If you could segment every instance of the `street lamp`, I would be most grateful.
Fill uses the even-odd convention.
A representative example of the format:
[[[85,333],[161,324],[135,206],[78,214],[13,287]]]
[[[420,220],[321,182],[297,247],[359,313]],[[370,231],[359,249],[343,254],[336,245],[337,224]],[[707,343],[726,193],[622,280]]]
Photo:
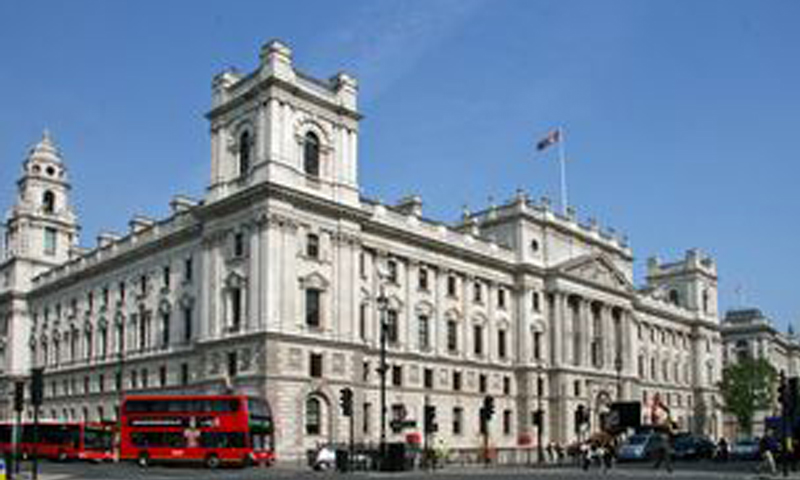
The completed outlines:
[[[380,376],[380,407],[381,411],[380,428],[380,454],[381,464],[385,459],[386,455],[386,419],[387,415],[386,394],[386,382],[387,368],[386,357],[387,329],[386,320],[388,305],[388,300],[385,293],[385,284],[386,272],[379,268],[378,275],[380,283],[379,288],[379,295],[377,299],[377,304],[380,314],[380,362],[378,372]]]
[[[544,452],[542,443],[544,422],[544,414],[542,408],[542,395],[544,391],[541,368],[541,364],[539,362],[537,372],[537,420],[538,418],[537,427],[537,449],[538,463],[543,463],[544,459]]]

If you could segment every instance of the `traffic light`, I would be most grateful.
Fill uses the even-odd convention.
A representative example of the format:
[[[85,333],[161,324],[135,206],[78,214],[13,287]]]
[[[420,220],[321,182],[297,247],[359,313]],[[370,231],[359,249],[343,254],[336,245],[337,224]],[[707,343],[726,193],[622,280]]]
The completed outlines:
[[[482,410],[484,419],[487,421],[491,420],[495,412],[494,399],[491,395],[488,395],[484,398]]]
[[[432,405],[426,405],[424,408],[424,432],[429,433],[436,432],[438,429],[436,423],[436,407]]]
[[[22,412],[24,409],[24,391],[25,381],[15,381],[14,398],[14,410],[17,412]]]
[[[533,412],[533,424],[538,428],[542,428],[543,424],[543,412],[541,409],[537,409],[537,410]]]
[[[349,388],[343,388],[340,392],[340,404],[342,411],[343,416],[349,417],[352,416],[353,410],[353,391]]]
[[[787,416],[791,419],[797,415],[798,411],[798,381],[799,381],[798,377],[789,377],[787,384],[787,388],[788,390],[786,394],[787,408]]]
[[[36,407],[42,405],[44,385],[43,374],[44,369],[40,367],[41,368],[33,368],[31,372],[31,390],[30,394],[31,398],[31,404]]]

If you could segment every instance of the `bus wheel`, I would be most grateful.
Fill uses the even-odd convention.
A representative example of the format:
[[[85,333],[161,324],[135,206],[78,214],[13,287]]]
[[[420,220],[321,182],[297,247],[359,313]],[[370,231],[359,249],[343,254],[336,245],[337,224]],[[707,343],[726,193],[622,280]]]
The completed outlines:
[[[56,460],[59,462],[66,462],[67,458],[68,458],[66,452],[62,450],[63,451],[59,451],[57,454]]]
[[[219,457],[215,454],[210,454],[210,455],[206,457],[205,462],[206,467],[210,469],[215,469],[219,467],[220,466],[220,462]]]
[[[242,461],[242,468],[249,468],[253,466],[253,460],[250,454],[246,454],[248,455],[245,455]]]
[[[137,459],[137,463],[140,467],[145,468],[149,466],[150,462],[150,458],[148,454],[144,452],[140,453]]]

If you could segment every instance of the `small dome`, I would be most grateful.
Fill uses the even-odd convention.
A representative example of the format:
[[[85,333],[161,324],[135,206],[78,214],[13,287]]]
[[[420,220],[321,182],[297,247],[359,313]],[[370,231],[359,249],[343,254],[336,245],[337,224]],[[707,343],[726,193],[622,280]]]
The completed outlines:
[[[28,158],[29,161],[46,161],[58,163],[62,161],[60,153],[58,149],[53,142],[51,137],[49,131],[45,128],[42,138],[30,151]]]

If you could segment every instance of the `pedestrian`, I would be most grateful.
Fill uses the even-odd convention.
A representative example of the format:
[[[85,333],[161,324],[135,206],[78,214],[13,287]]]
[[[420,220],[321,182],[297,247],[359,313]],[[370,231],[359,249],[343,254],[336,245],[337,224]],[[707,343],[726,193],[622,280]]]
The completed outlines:
[[[727,462],[728,458],[728,444],[725,437],[720,437],[717,446],[716,459],[723,462]]]
[[[777,475],[777,470],[775,460],[770,447],[769,441],[765,435],[759,442],[759,450],[761,461],[757,468],[757,472],[762,473],[768,473],[771,475]]]
[[[657,459],[654,465],[654,469],[659,469],[663,463],[667,472],[672,473],[672,460],[671,435],[667,432],[654,433],[659,436],[657,451]]]

